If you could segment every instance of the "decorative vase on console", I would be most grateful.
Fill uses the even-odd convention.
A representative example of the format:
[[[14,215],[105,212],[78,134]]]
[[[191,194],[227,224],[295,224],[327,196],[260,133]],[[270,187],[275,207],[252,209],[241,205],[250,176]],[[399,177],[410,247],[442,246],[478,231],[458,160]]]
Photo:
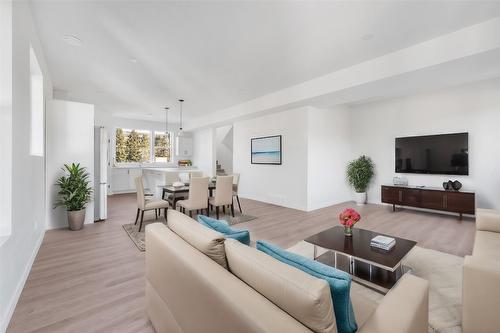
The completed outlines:
[[[339,220],[340,224],[344,226],[344,235],[348,237],[352,237],[352,229],[354,226],[361,218],[360,214],[352,208],[348,208],[341,212],[339,216]]]

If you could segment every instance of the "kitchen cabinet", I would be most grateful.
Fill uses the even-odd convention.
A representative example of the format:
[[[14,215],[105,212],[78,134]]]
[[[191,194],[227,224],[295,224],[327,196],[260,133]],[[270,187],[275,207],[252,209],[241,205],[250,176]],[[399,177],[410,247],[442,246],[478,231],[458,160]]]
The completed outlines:
[[[191,157],[193,153],[193,139],[190,137],[177,137],[176,140],[176,147],[175,152],[177,157],[185,158],[187,157]]]
[[[112,168],[111,171],[111,185],[110,183],[112,193],[128,193],[136,191],[135,182],[136,177],[142,176],[142,168]]]

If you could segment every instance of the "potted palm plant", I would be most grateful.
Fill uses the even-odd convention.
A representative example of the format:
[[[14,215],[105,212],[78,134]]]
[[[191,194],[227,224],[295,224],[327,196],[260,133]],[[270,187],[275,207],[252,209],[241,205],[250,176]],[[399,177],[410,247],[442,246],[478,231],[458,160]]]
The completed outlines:
[[[90,185],[90,176],[85,167],[81,167],[79,163],[78,164],[72,163],[71,165],[65,164],[62,170],[66,173],[59,178],[56,184],[59,188],[57,195],[58,198],[54,206],[54,208],[61,206],[66,207],[68,218],[69,228],[72,230],[80,230],[83,226],[85,218],[85,211],[86,205],[90,202],[92,194],[92,188]]]
[[[347,180],[349,184],[353,187],[356,193],[355,196],[355,200],[358,205],[362,205],[366,203],[367,197],[366,191],[371,180],[374,174],[374,165],[371,159],[367,156],[363,155],[349,163],[347,169]]]

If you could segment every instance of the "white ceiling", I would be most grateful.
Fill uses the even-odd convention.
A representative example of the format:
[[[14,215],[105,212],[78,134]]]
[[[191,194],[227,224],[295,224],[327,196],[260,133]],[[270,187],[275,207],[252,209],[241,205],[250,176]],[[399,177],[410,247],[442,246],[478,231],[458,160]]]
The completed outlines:
[[[185,119],[193,119],[317,77],[457,30],[495,17],[500,16],[500,2],[469,2],[418,1],[412,2],[213,2],[77,1],[63,2],[34,1],[31,6],[55,88],[66,93],[68,98],[95,104],[98,112],[107,112],[141,118],[163,119],[162,108],[166,105],[178,110],[177,98],[182,97],[186,100],[184,105]],[[82,47],[70,46],[63,41],[63,35],[75,35],[83,41]],[[369,34],[374,35],[370,40],[362,39]]]

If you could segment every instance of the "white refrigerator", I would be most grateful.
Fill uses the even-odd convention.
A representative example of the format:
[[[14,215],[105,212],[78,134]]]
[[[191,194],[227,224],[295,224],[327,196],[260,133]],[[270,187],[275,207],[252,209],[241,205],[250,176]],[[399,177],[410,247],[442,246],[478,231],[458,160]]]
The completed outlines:
[[[100,221],[107,219],[107,196],[108,184],[107,177],[109,162],[109,144],[110,144],[106,128],[102,127],[95,127],[94,134],[94,143],[95,147],[94,152],[94,172],[95,176],[94,187],[94,208],[95,210],[94,221]]]

